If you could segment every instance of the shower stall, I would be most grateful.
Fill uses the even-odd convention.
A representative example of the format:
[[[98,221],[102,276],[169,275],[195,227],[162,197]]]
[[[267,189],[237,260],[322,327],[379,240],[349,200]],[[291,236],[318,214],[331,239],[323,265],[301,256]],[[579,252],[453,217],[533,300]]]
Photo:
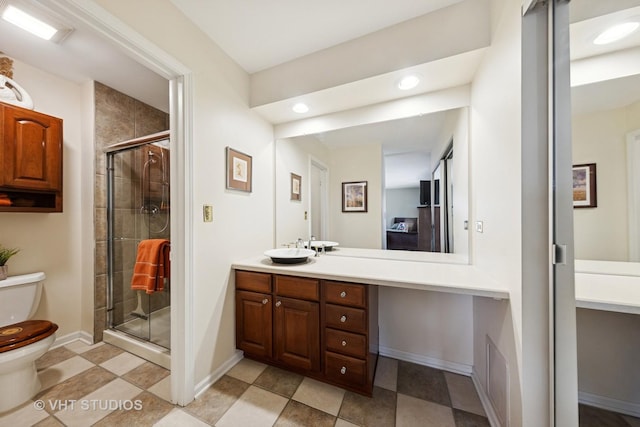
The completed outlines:
[[[140,276],[141,266],[149,260],[137,252],[151,242],[161,242],[167,248],[170,244],[169,132],[167,131],[112,145],[106,149],[107,161],[107,321],[110,331],[118,331],[139,341],[170,349],[170,282],[169,265],[165,265],[165,272],[155,275],[155,287],[140,289],[132,280],[135,273]]]

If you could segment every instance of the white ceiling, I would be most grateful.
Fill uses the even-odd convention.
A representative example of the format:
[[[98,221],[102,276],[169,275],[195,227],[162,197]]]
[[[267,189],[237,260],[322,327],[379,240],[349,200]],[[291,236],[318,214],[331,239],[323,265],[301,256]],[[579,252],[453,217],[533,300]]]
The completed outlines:
[[[344,42],[456,3],[463,0],[368,0],[364,1],[342,0],[325,0],[318,2],[294,0],[262,1],[258,0],[170,0],[226,52],[233,59],[250,74]]]

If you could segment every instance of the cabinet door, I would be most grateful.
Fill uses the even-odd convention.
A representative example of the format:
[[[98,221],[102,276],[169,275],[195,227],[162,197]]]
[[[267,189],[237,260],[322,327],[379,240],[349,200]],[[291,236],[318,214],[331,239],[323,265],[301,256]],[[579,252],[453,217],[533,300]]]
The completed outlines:
[[[276,346],[275,351],[277,360],[292,367],[312,371],[320,371],[320,341],[319,318],[319,303],[288,298],[276,297],[275,310],[275,334]]]
[[[62,120],[33,111],[9,106],[2,106],[2,129],[0,162],[2,166],[0,174],[0,185],[6,187],[31,190],[60,191],[62,187]]]
[[[272,295],[242,291],[236,291],[236,343],[237,347],[246,353],[261,357],[272,358]]]

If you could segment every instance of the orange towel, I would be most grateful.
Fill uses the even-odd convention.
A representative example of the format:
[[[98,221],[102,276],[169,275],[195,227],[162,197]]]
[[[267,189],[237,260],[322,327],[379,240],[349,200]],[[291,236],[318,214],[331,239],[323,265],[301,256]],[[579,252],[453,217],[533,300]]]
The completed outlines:
[[[144,290],[148,294],[158,291],[164,290],[164,278],[170,278],[170,262],[169,258],[170,250],[170,242],[166,239],[148,239],[140,242],[138,246],[137,256],[131,283],[131,289],[136,290]]]

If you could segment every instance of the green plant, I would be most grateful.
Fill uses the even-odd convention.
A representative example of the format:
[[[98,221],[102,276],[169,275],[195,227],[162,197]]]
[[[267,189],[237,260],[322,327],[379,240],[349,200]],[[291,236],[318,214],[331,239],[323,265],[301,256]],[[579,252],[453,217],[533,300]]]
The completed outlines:
[[[20,251],[20,249],[14,248],[5,248],[0,245],[0,266],[4,266],[9,259]]]

